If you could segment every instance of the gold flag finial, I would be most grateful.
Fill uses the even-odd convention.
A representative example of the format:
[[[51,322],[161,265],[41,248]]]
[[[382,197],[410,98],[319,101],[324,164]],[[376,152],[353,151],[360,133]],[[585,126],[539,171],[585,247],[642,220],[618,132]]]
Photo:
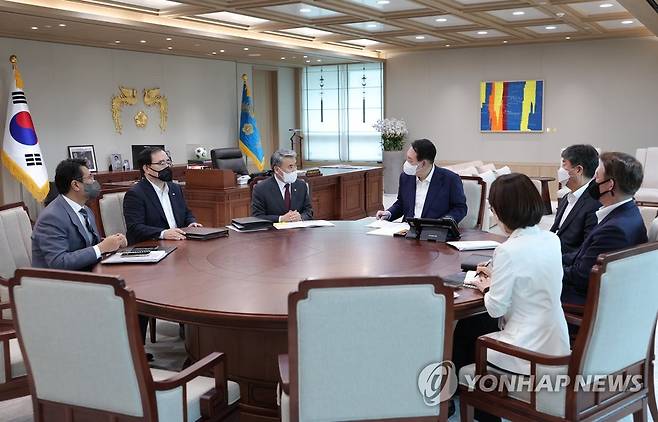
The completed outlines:
[[[16,55],[11,55],[9,59],[12,65],[12,68],[14,72],[14,76],[16,85],[17,88],[22,90],[24,88],[24,84],[20,73],[17,66],[17,62],[18,60]]]
[[[11,55],[9,59],[10,63],[14,66],[17,64],[17,56],[15,55]]]
[[[246,74],[242,74],[242,80],[245,82],[247,82],[247,76]]]

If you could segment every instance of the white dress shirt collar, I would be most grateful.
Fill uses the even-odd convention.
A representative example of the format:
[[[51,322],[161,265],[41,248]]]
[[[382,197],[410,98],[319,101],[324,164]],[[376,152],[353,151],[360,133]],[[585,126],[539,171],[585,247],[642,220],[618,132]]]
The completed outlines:
[[[161,188],[156,184],[149,179],[147,178],[145,179],[152,185],[155,190],[157,195],[160,197],[163,193],[167,193],[168,195],[169,190],[168,185],[165,181],[164,184],[164,188]]]
[[[432,164],[431,170],[425,179],[421,181],[420,178],[419,179],[416,175],[416,182],[419,183],[423,183],[427,182],[427,183],[431,182],[432,177],[434,172],[435,166]]]
[[[71,207],[76,215],[79,215],[79,212],[83,207],[76,202],[72,200],[65,195],[61,195],[64,199]]]
[[[617,208],[624,204],[633,200],[633,198],[629,198],[627,199],[619,202],[608,206],[602,207],[598,210],[596,212],[597,219],[599,224],[613,211]]]
[[[570,192],[567,196],[569,203],[575,203],[583,194],[587,189],[588,188],[591,181],[591,178],[590,180],[574,192]]]

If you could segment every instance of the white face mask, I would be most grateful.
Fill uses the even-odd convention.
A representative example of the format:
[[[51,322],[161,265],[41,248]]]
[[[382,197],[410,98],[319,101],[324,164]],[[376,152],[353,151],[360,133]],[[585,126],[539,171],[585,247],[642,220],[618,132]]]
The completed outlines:
[[[570,179],[570,176],[568,171],[562,167],[559,167],[557,173],[557,179],[559,183],[564,184]]]
[[[283,176],[283,182],[287,184],[293,184],[297,179],[297,172],[293,171],[289,173],[282,170]]]
[[[403,165],[403,172],[408,175],[411,176],[415,176],[417,172],[418,168],[418,165],[413,165],[409,163],[406,159]]]

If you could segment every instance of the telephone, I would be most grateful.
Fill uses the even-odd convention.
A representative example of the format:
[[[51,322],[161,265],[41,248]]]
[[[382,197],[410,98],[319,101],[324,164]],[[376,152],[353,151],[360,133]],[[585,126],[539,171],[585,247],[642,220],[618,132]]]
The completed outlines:
[[[406,218],[403,220],[410,225],[410,229],[407,233],[406,238],[411,239],[425,240],[441,242],[456,240],[461,237],[456,221],[449,217],[444,217],[439,219],[419,218]]]

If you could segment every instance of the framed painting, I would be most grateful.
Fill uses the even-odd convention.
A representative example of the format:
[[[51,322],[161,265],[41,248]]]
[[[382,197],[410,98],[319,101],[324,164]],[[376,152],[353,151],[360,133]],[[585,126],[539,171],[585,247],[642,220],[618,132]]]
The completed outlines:
[[[480,84],[480,132],[519,132],[523,133],[536,132],[543,132],[543,114],[544,80],[526,80],[522,81],[485,81]]]
[[[98,171],[94,148],[94,145],[81,145],[77,146],[68,146],[69,158],[76,158],[83,159],[87,162],[87,166],[90,172],[94,172]]]

